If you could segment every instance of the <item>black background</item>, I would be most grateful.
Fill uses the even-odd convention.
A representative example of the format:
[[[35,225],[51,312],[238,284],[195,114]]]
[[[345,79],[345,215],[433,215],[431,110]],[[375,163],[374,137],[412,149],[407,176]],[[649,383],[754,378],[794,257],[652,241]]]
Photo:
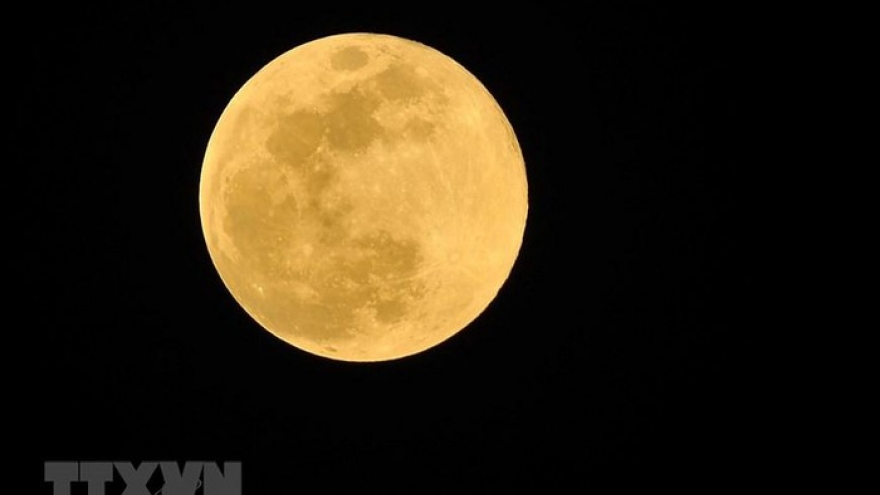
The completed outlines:
[[[40,12],[24,15],[11,73],[16,156],[26,179],[7,184],[8,193],[25,199],[11,212],[25,241],[12,269],[25,285],[14,326],[27,338],[28,376],[23,410],[33,462],[27,475],[48,494],[41,466],[45,460],[241,460],[245,493],[318,493],[362,489],[379,493],[472,491],[538,493],[595,487],[605,479],[734,482],[765,471],[772,457],[768,434],[765,335],[753,262],[762,245],[756,226],[759,189],[749,92],[758,78],[747,11],[587,3],[574,10],[533,7],[480,12],[477,7],[418,4],[393,9],[374,4],[320,8],[288,2],[283,7],[246,2],[232,8],[68,7],[47,24]],[[296,350],[263,331],[234,303],[213,268],[201,235],[197,195],[201,161],[211,130],[230,97],[254,72],[279,54],[313,38],[350,31],[384,32],[418,40],[455,58],[483,82],[506,111],[523,148],[530,188],[530,210],[523,248],[508,282],[488,309],[465,331],[435,349],[409,359],[367,365],[328,361]]]

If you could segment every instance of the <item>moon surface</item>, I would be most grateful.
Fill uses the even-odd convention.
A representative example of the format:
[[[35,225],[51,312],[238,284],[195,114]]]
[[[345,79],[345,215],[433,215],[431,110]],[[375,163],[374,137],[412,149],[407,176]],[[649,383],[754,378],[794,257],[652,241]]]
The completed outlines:
[[[230,294],[256,322],[283,341],[310,353],[342,361],[384,361],[416,354],[447,340],[477,318],[493,300],[511,272],[522,243],[528,207],[527,180],[522,154],[512,127],[494,98],[470,72],[439,51],[414,41],[388,35],[355,33],[325,37],[299,46],[271,61],[243,85],[222,113],[209,140],[201,172],[199,198],[202,227],[210,257]]]

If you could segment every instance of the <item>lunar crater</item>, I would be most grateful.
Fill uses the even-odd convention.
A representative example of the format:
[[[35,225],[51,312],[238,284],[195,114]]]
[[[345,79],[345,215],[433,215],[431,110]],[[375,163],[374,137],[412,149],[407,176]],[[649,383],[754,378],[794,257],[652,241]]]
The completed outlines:
[[[333,68],[337,70],[350,71],[356,70],[366,65],[369,61],[369,56],[362,50],[356,46],[347,46],[335,52],[331,58],[331,64]]]

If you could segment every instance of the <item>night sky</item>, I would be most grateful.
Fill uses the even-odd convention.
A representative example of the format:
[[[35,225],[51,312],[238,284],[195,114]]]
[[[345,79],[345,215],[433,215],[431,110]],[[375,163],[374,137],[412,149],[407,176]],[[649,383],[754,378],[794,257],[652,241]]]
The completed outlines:
[[[16,159],[26,179],[6,184],[8,193],[25,199],[11,214],[24,241],[11,269],[25,290],[9,311],[27,312],[11,324],[26,340],[23,350],[35,381],[22,389],[29,445],[28,493],[52,493],[41,471],[47,460],[241,460],[246,494],[331,493],[362,489],[377,493],[557,493],[564,485],[586,491],[604,482],[738,480],[767,469],[764,329],[754,260],[762,244],[753,222],[762,214],[754,204],[759,174],[750,129],[751,43],[740,12],[587,4],[575,10],[536,7],[479,13],[472,8],[416,3],[401,12],[373,4],[320,9],[289,2],[280,10],[245,1],[235,8],[65,7],[60,25],[41,22],[40,12],[23,15],[11,73]],[[251,320],[228,294],[209,259],[197,212],[199,171],[209,135],[230,97],[255,71],[288,49],[318,37],[352,31],[380,32],[418,40],[456,59],[479,78],[505,110],[523,149],[530,189],[530,210],[522,249],[507,283],[489,308],[468,328],[437,348],[407,359],[375,364],[340,363],[309,355],[278,340]]]

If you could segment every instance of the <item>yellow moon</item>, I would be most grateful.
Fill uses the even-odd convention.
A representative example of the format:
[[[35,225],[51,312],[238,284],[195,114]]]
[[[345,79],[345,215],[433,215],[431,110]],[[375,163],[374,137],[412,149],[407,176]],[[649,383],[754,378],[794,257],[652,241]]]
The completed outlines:
[[[230,294],[257,323],[282,340],[312,354],[343,361],[385,361],[415,354],[445,341],[472,322],[490,304],[510,274],[522,243],[528,207],[526,172],[521,150],[510,123],[490,93],[471,73],[449,57],[423,44],[390,35],[354,33],[326,37],[298,46],[268,63],[241,87],[223,111],[210,138],[202,166],[199,196],[201,223],[210,257]]]

